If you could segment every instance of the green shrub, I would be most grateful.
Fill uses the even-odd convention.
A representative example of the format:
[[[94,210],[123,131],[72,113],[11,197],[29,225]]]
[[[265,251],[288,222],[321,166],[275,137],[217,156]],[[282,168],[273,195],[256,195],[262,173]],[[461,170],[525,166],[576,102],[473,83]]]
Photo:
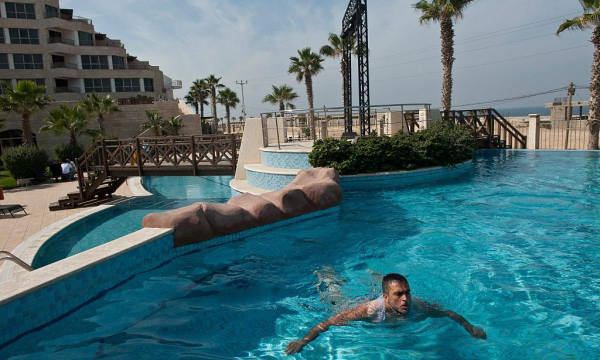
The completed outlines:
[[[84,147],[79,144],[75,145],[65,144],[58,144],[54,149],[54,153],[57,160],[63,161],[69,159],[73,161],[81,156],[85,151]]]
[[[2,161],[5,167],[15,179],[28,178],[33,178],[37,180],[44,180],[46,177],[46,173],[48,162],[48,154],[43,149],[39,149],[32,146],[20,146],[16,147],[11,147],[3,150],[2,157]]]
[[[346,140],[332,139],[326,139],[316,140],[312,151],[309,155],[309,162],[314,167],[332,167],[336,169],[342,174],[352,174],[413,169],[430,166],[452,166],[472,158],[475,145],[475,139],[471,130],[467,127],[444,121],[439,121],[427,129],[411,135],[400,133],[390,136],[378,136],[374,133],[354,144]]]

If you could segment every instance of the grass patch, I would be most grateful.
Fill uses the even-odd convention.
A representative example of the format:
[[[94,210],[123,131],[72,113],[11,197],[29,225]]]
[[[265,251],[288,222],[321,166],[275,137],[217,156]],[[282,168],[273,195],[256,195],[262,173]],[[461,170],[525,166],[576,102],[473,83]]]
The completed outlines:
[[[0,172],[0,185],[5,189],[17,188],[17,183],[15,179],[10,175],[9,171],[5,170],[1,171]]]

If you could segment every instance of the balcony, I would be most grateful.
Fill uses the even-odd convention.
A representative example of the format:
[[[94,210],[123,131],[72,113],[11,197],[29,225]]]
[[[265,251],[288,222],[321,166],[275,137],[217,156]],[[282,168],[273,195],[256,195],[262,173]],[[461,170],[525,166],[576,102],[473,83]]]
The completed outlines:
[[[124,45],[118,41],[108,40],[97,40],[96,42],[96,46],[118,47],[124,49]]]
[[[71,45],[75,45],[75,44],[74,40],[64,38],[60,37],[51,37],[47,39],[49,45],[50,44],[57,43],[61,43]]]
[[[77,87],[55,87],[55,93],[79,93],[82,91],[80,91],[81,89]]]
[[[87,18],[77,16],[73,16],[68,14],[62,13],[51,12],[49,13],[44,13],[44,18],[61,18],[61,19],[69,21],[84,22],[90,25],[92,25],[92,20]]]
[[[54,69],[59,68],[78,69],[77,64],[64,62],[54,62],[51,64],[51,68]]]
[[[128,64],[128,70],[152,70],[152,68],[150,65],[140,64],[136,64],[131,62],[129,63]]]

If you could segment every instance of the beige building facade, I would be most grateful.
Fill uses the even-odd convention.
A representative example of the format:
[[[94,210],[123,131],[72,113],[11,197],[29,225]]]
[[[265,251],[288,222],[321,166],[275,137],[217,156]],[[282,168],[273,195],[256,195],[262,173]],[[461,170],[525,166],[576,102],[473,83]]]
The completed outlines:
[[[62,138],[47,134],[36,134],[49,110],[60,104],[73,105],[93,92],[103,95],[109,94],[118,100],[122,112],[107,119],[107,134],[123,138],[139,134],[139,125],[144,122],[146,110],[165,110],[160,115],[166,118],[177,115],[187,115],[187,131],[196,133],[196,119],[192,120],[173,98],[173,90],[181,87],[181,81],[169,79],[158,67],[150,65],[147,61],[141,61],[127,52],[124,44],[96,30],[91,20],[74,15],[74,10],[61,8],[58,0],[16,0],[12,2],[0,0],[0,80],[15,85],[21,80],[31,80],[46,87],[46,93],[53,100],[49,108],[33,115],[32,128],[36,136],[38,145],[51,151],[52,146],[60,142]],[[19,115],[4,113],[0,116],[7,119],[0,133],[1,147],[11,146],[19,142],[21,123]],[[140,96],[146,99],[135,100]],[[90,127],[95,127],[93,120]]]

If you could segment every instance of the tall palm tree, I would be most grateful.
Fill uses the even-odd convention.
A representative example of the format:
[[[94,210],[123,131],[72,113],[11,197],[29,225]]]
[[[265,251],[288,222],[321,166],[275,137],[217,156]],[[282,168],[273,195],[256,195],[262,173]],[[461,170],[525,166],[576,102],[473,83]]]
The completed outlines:
[[[12,111],[22,116],[22,127],[23,145],[29,145],[33,143],[33,134],[31,128],[31,116],[38,110],[45,108],[50,102],[50,97],[44,94],[46,87],[37,85],[34,81],[19,81],[15,87],[8,83],[3,82],[2,86],[3,90],[3,94],[0,98],[0,111]]]
[[[50,112],[46,120],[46,124],[39,129],[40,132],[53,132],[60,135],[66,132],[70,134],[70,145],[78,145],[77,136],[80,135],[87,135],[92,137],[98,135],[99,131],[88,129],[88,122],[91,116],[84,108],[83,106],[78,104],[72,107],[65,105],[61,105]]]
[[[210,95],[210,92],[204,80],[199,79],[194,81],[188,93],[185,97],[186,103],[194,106],[196,114],[200,114],[202,121],[204,121],[204,106],[209,104],[207,99]]]
[[[180,135],[178,132],[186,126],[183,124],[183,120],[180,115],[176,115],[178,116],[170,117],[168,120],[164,121],[163,126],[165,130],[162,131],[166,135],[176,135],[174,136]]]
[[[341,68],[341,72],[343,79],[343,87],[342,91],[343,99],[347,98],[346,97],[346,93],[347,77],[348,68],[347,59],[343,58],[343,53],[346,42],[349,42],[350,53],[357,54],[356,43],[356,36],[352,35],[349,39],[344,40],[336,34],[330,33],[328,38],[329,44],[322,46],[319,51],[321,55],[326,57],[335,58],[341,57],[340,64]]]
[[[453,22],[463,17],[464,9],[475,0],[421,0],[413,5],[416,11],[421,11],[421,16],[419,20],[422,25],[431,21],[440,23],[441,35],[441,50],[443,69],[442,96],[442,110],[446,111],[451,109],[452,88],[453,83],[452,74],[452,69],[454,61],[454,37]]]
[[[267,102],[273,105],[278,104],[280,112],[283,112],[286,108],[291,109],[295,108],[291,101],[299,97],[293,90],[293,88],[285,84],[278,87],[274,85],[272,86],[273,92],[270,94],[266,95],[262,101],[263,103]]]
[[[230,116],[230,110],[231,108],[235,109],[238,104],[239,104],[240,100],[235,92],[228,88],[226,88],[218,92],[218,97],[217,102],[224,106],[225,106],[226,111],[227,127],[228,133],[231,133]]]
[[[310,124],[310,131],[312,140],[316,138],[316,129],[314,115],[312,77],[316,75],[324,69],[321,63],[325,60],[320,55],[313,52],[310,47],[298,50],[298,57],[290,57],[291,63],[288,69],[288,74],[295,74],[298,82],[305,82],[308,100],[309,111],[309,115],[308,119]]]
[[[148,120],[140,125],[140,130],[145,130],[152,129],[155,136],[160,136],[160,129],[164,126],[165,122],[161,116],[160,116],[158,111],[145,111]]]
[[[584,11],[582,15],[565,21],[557,30],[557,35],[566,30],[580,30],[593,28],[591,41],[594,45],[594,51],[592,67],[592,75],[590,85],[590,101],[588,125],[590,130],[590,137],[588,141],[588,150],[598,150],[599,146],[600,116],[600,25],[600,0],[579,0],[582,6]]]
[[[185,103],[193,106],[196,114],[199,114],[199,103],[196,95],[192,89],[190,89],[190,91],[184,96],[185,102]]]
[[[110,95],[105,95],[104,97],[100,97],[97,93],[93,92],[89,97],[82,102],[84,109],[91,115],[95,116],[99,126],[100,132],[103,135],[105,135],[104,116],[113,113],[120,111],[115,100],[110,97]]]
[[[204,80],[210,92],[212,108],[213,125],[215,130],[218,128],[218,122],[216,109],[217,101],[217,90],[226,87],[220,83],[221,77],[217,78],[213,73]]]

